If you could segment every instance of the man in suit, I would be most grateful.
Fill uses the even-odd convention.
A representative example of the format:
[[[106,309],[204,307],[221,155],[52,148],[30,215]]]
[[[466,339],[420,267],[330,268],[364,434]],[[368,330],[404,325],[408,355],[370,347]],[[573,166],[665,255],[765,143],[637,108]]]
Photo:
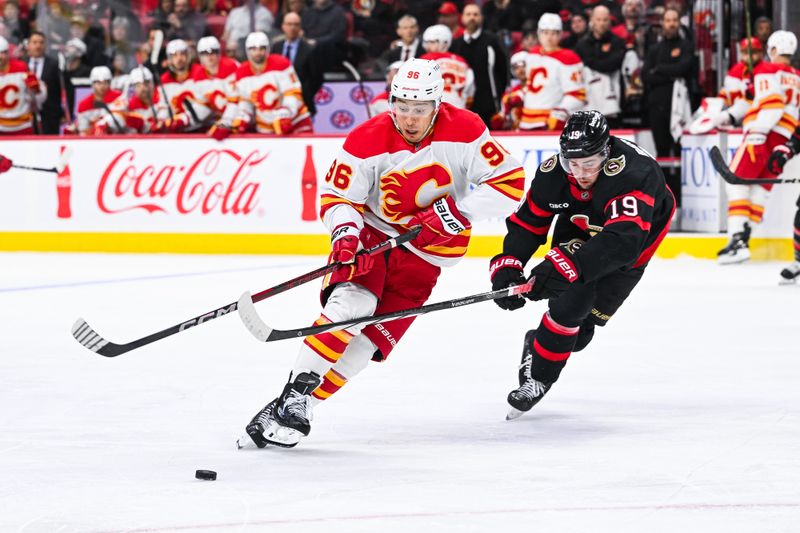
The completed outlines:
[[[400,39],[392,43],[390,49],[381,56],[381,60],[387,65],[398,61],[406,61],[413,58],[419,57],[425,53],[423,46],[419,37],[419,28],[416,17],[405,15],[398,20],[396,33]]]
[[[29,39],[26,48],[28,58],[27,62],[29,70],[46,86],[47,97],[38,114],[39,125],[38,134],[58,135],[61,121],[64,113],[61,103],[62,87],[57,61],[45,55],[45,35],[38,31],[33,31]]]
[[[504,92],[509,80],[509,69],[507,53],[496,36],[482,28],[483,20],[480,8],[474,4],[469,4],[464,7],[462,14],[462,22],[465,28],[464,35],[453,41],[450,51],[463,57],[474,71],[475,77],[475,94],[471,110],[479,115],[486,125],[490,126],[491,118],[500,108],[500,98]]]
[[[281,26],[283,36],[271,44],[271,53],[286,56],[291,62],[301,83],[303,99],[305,104],[312,116],[316,114],[316,109],[314,101],[314,96],[321,86],[323,81],[322,70],[317,57],[314,52],[315,48],[302,35],[302,20],[300,14],[289,12],[284,15]]]

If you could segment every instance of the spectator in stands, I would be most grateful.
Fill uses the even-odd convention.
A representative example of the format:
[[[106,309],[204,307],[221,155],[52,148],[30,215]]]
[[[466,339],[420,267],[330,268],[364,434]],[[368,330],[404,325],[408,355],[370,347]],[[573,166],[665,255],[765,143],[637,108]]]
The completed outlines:
[[[581,11],[570,15],[569,23],[570,27],[569,35],[565,37],[561,40],[560,45],[563,48],[574,49],[579,41],[581,39],[588,34],[588,18],[585,13]]]
[[[534,28],[525,32],[522,37],[518,50],[512,51],[515,53],[521,51],[529,51],[534,47],[538,45],[538,37]]]
[[[679,101],[673,101],[676,93],[674,86],[677,80],[685,81],[691,76],[694,63],[694,51],[691,42],[680,35],[679,28],[679,12],[672,8],[666,8],[662,16],[661,25],[661,40],[649,48],[643,65],[642,76],[644,83],[646,104],[649,126],[652,131],[658,157],[680,157],[680,146],[671,132],[672,112],[673,108],[683,104]],[[666,172],[667,182],[676,197],[677,205],[681,206],[680,176],[673,168]]]
[[[53,45],[63,45],[70,37],[70,28],[69,19],[64,6],[60,0],[53,0],[46,3],[42,2],[36,5],[37,10],[29,12],[29,18],[36,27],[45,34],[47,41]],[[45,6],[44,14],[39,13],[38,7]]]
[[[622,20],[622,17],[619,3],[615,0],[562,0],[562,8],[572,13],[582,12],[588,17],[590,16],[593,9],[598,6],[602,5],[608,8],[610,12],[612,20],[616,23]]]
[[[351,10],[354,15],[354,33],[362,37],[369,43],[369,47],[366,51],[370,57],[377,57],[388,48],[393,38],[392,33],[397,16],[395,7],[393,2],[368,0],[353,0]]]
[[[193,9],[189,0],[175,0],[174,6],[174,12],[167,16],[167,21],[169,24],[169,28],[166,32],[166,38],[170,40],[180,39],[194,43],[204,36],[211,35],[205,16]]]
[[[773,24],[771,18],[764,16],[760,16],[755,20],[753,33],[761,42],[764,49],[767,49],[766,45],[769,37],[773,32]]]
[[[444,1],[438,10],[438,23],[447,26],[450,30],[454,39],[461,37],[463,35],[464,29],[460,22],[461,14],[457,6],[452,1]]]
[[[622,9],[623,21],[619,28],[625,32],[620,32],[619,35],[626,40],[626,45],[630,48],[634,48],[640,59],[644,58],[644,34],[645,30],[644,13],[644,6],[641,0],[625,0]]]
[[[509,70],[507,53],[495,35],[482,29],[483,18],[480,9],[476,4],[465,5],[462,15],[462,22],[465,28],[464,36],[453,41],[450,51],[463,57],[471,67],[475,75],[475,95],[471,110],[478,114],[488,127],[492,117],[500,110],[500,99],[509,81]]]
[[[620,72],[626,49],[625,41],[610,31],[611,23],[610,12],[604,5],[599,5],[592,10],[589,26],[591,30],[576,44],[575,51],[581,58],[585,66],[584,74],[587,91],[587,108],[599,111],[605,115],[611,127],[618,127],[618,119],[621,108],[620,79]]]
[[[136,54],[135,43],[131,41],[129,34],[130,23],[128,19],[123,17],[116,17],[112,20],[111,27],[111,35],[110,46],[106,49],[106,54],[111,60],[112,64],[116,64],[119,69],[124,73],[128,73],[138,65]]]
[[[524,2],[509,0],[490,0],[484,2],[482,6],[482,12],[484,20],[484,28],[496,34],[502,31],[520,31],[525,18],[524,11]]]
[[[8,35],[8,42],[14,44],[18,44],[30,36],[30,25],[27,19],[20,17],[20,8],[17,0],[6,0],[3,6],[3,15],[2,20],[7,29]]]
[[[412,58],[419,57],[425,52],[419,37],[419,26],[415,17],[408,15],[403,15],[397,22],[397,27],[396,32],[399,38],[391,44],[389,49],[382,55],[382,59],[385,63],[390,64],[396,61],[405,61]]]
[[[168,19],[174,12],[174,0],[159,0],[158,6],[152,13],[153,19],[152,28],[158,28],[165,32],[171,27]]]
[[[274,22],[274,18],[271,12],[256,0],[243,0],[241,5],[231,10],[226,19],[222,39],[228,48],[235,45],[238,57],[244,57],[244,42],[248,34],[254,31],[261,31],[268,34],[272,29]]]
[[[103,41],[96,36],[88,32],[90,25],[88,21],[84,16],[76,15],[71,19],[70,26],[70,31],[71,37],[82,41],[86,47],[85,61],[90,67],[103,65],[107,65],[110,61],[104,52],[105,48]]]
[[[61,84],[57,61],[45,55],[46,43],[44,33],[37,31],[31,33],[26,47],[28,68],[47,89],[47,97],[39,109],[40,126],[40,133],[50,135],[58,135],[60,131],[60,124],[64,114],[61,104]]]
[[[271,48],[272,54],[282,55],[290,60],[301,84],[303,100],[312,116],[316,114],[316,108],[314,100],[314,96],[323,83],[323,74],[319,69],[319,65],[313,60],[314,48],[302,35],[302,20],[299,14],[292,12],[284,14],[281,26],[282,36],[272,43]]]
[[[312,3],[301,11],[302,27],[305,38],[317,49],[315,55],[319,62],[319,66],[323,72],[340,69],[341,63],[344,57],[344,48],[347,37],[347,28],[348,24],[346,14],[342,7],[331,0],[312,0]]]
[[[72,38],[67,42],[64,51],[65,60],[64,83],[68,108],[71,116],[75,116],[75,87],[73,83],[73,78],[88,78],[90,75],[91,67],[84,63],[83,58],[86,53],[86,45],[79,39]]]

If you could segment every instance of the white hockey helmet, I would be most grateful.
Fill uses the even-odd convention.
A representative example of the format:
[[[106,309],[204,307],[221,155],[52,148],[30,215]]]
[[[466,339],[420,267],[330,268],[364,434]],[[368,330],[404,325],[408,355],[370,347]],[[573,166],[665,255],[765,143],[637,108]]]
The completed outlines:
[[[543,13],[538,21],[537,27],[537,31],[547,30],[562,31],[563,29],[561,17],[555,13]]]
[[[132,85],[143,83],[147,81],[153,81],[153,76],[150,70],[145,67],[140,66],[131,70],[129,80]]]
[[[175,39],[170,41],[167,45],[166,50],[167,55],[170,56],[175,54],[179,52],[188,52],[188,45],[184,40],[180,39]]]
[[[792,32],[783,30],[777,30],[770,35],[767,42],[767,52],[769,53],[775,47],[777,55],[786,55],[793,56],[797,48],[797,38]]]
[[[112,74],[110,69],[106,66],[95,66],[90,72],[90,80],[93,84],[94,82],[111,81],[112,79]]]
[[[442,24],[437,24],[429,27],[424,31],[422,39],[423,42],[438,42],[444,45],[444,51],[448,50],[452,42],[452,32],[448,27]]]
[[[4,37],[0,36],[0,52],[8,52],[9,48],[9,44],[7,40]]]
[[[391,85],[390,94],[391,100],[400,99],[419,101],[433,101],[438,110],[444,90],[444,84],[439,64],[435,61],[413,58],[403,63],[393,79]]]
[[[269,48],[269,40],[267,36],[264,32],[258,31],[257,32],[253,32],[248,35],[245,42],[245,49],[256,48]]]
[[[521,64],[525,64],[528,54],[525,50],[514,53],[510,58],[510,64],[513,68],[513,66]]]
[[[198,40],[196,48],[198,54],[209,53],[216,53],[220,52],[221,48],[220,43],[216,37],[212,36],[206,36]]]

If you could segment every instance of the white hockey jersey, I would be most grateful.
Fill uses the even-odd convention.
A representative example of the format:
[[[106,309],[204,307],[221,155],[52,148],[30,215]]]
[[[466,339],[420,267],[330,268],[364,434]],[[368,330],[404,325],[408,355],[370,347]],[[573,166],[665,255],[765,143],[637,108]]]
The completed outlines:
[[[790,138],[798,124],[798,112],[800,108],[800,71],[790,66],[762,61],[754,67],[754,99],[752,105],[745,115],[743,121],[743,129],[745,133],[754,132],[767,134],[771,131],[775,131],[786,138]]]
[[[463,109],[470,106],[474,97],[475,89],[474,73],[464,58],[459,55],[448,52],[428,52],[420,57],[420,59],[433,60],[439,64],[444,84],[444,90],[442,101]]]
[[[40,83],[40,90],[36,95],[32,95],[25,82],[30,73],[25,63],[18,60],[10,59],[6,72],[0,72],[0,133],[13,133],[33,128],[33,118],[32,105],[35,101],[38,107],[42,104],[47,96],[45,83]]]
[[[164,72],[161,77],[161,87],[156,89],[162,94],[158,95],[164,99],[167,107],[167,118],[171,118],[182,125],[182,130],[188,132],[201,130],[208,125],[206,120],[209,115],[209,110],[205,109],[195,93],[196,90],[194,76],[198,69],[203,70],[199,65],[194,64],[189,72],[178,77],[171,71]]]
[[[218,122],[222,117],[228,105],[236,99],[233,90],[238,64],[235,60],[227,57],[221,57],[216,75],[211,75],[200,65],[192,70],[192,77],[195,100],[197,102],[196,111],[201,121],[212,124]]]
[[[232,101],[236,105],[228,107],[222,120],[223,124],[234,129],[249,128],[254,127],[258,133],[276,133],[274,122],[282,118],[291,118],[294,132],[310,131],[311,125],[310,114],[303,100],[300,82],[290,61],[282,55],[270,54],[267,58],[265,69],[261,72],[254,72],[252,63],[248,61],[241,64],[237,71]]]
[[[331,165],[321,189],[321,218],[329,230],[345,223],[354,223],[360,230],[365,223],[389,236],[405,233],[412,216],[442,197],[451,196],[455,201],[458,209],[470,222],[493,217],[505,217],[516,209],[524,193],[525,180],[523,167],[491,136],[479,116],[442,102],[432,133],[416,145],[409,144],[397,131],[390,115],[384,113],[365,122],[349,134],[342,149]],[[410,250],[433,265],[444,266],[455,264],[466,252],[471,233],[469,229],[455,236],[450,246],[429,246],[419,249],[407,244]]]
[[[577,54],[571,50],[562,49],[546,52],[539,46],[535,46],[528,54],[526,59],[527,87],[520,125],[521,131],[542,128],[555,128],[555,123],[547,124],[553,110],[563,110],[568,115],[575,111],[583,109],[586,103],[586,92],[583,76],[583,63]]]
[[[78,134],[83,136],[98,135],[104,135],[112,131],[118,131],[124,128],[124,123],[117,118],[120,113],[124,113],[127,103],[120,91],[111,89],[104,95],[103,102],[97,101],[92,93],[78,103],[76,110],[75,129]]]

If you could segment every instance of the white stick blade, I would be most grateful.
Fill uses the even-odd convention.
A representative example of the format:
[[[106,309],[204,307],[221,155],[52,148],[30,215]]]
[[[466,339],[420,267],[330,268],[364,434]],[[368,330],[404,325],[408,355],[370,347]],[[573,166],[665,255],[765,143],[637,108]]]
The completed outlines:
[[[109,342],[93,330],[84,319],[79,318],[72,327],[71,331],[74,338],[82,345],[95,353],[109,343]]]
[[[238,301],[237,308],[239,316],[245,326],[251,333],[255,337],[262,342],[266,342],[273,329],[261,320],[254,306],[250,292],[245,292]]]
[[[64,169],[67,165],[72,155],[72,148],[68,146],[60,153],[56,168],[57,172],[60,174]]]

